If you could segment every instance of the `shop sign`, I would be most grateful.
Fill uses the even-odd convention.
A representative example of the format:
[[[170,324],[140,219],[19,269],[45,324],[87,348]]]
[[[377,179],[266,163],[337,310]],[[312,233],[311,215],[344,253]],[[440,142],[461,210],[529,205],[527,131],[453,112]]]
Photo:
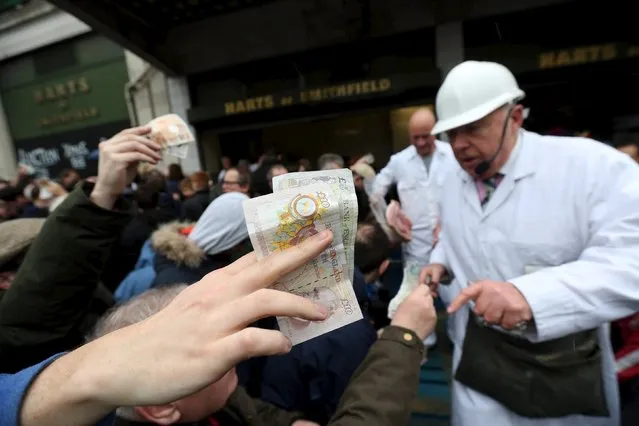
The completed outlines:
[[[47,103],[54,104],[59,111],[53,114],[42,116],[38,121],[39,127],[50,127],[75,121],[88,120],[99,116],[99,108],[95,106],[91,106],[77,109],[72,108],[70,103],[74,98],[84,96],[89,94],[91,90],[91,85],[86,77],[80,76],[81,77],[67,79],[63,81],[58,81],[41,87],[37,87],[33,92],[33,98],[35,103],[39,105]]]
[[[124,61],[119,60],[92,67],[87,67],[54,77],[7,89],[2,96],[13,139],[18,143],[23,140],[114,122],[128,119],[128,112],[124,96],[124,86],[129,79]]]
[[[337,100],[355,99],[384,93],[392,90],[392,81],[388,78],[382,78],[380,79],[375,79],[352,82],[333,86],[301,90],[293,92],[284,93],[277,95],[271,94],[245,99],[235,100],[229,101],[224,103],[224,115],[233,115],[268,110],[276,108],[305,104],[311,104]]]
[[[564,49],[546,52],[539,54],[538,63],[539,69],[549,69],[594,63],[639,56],[639,46],[620,43],[605,43]]]

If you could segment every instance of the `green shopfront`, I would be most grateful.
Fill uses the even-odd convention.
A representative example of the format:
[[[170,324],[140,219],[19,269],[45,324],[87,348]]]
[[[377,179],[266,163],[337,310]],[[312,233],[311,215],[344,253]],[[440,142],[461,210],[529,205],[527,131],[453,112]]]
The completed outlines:
[[[123,48],[98,35],[91,34],[45,48],[0,64],[0,93],[17,155],[18,162],[30,165],[36,169],[40,175],[54,177],[63,169],[73,167],[86,176],[95,174],[97,169],[97,148],[99,143],[129,125],[129,117],[123,88],[128,80]]]

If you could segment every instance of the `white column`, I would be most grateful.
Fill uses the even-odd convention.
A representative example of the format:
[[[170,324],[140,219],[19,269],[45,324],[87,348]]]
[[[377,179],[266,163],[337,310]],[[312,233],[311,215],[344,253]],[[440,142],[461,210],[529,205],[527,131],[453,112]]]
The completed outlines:
[[[437,25],[435,29],[436,65],[442,71],[442,80],[448,72],[456,65],[460,63],[464,60],[464,49],[463,28],[461,20]]]
[[[168,96],[171,112],[175,113],[182,117],[187,122],[187,112],[191,105],[188,83],[186,78],[175,78],[167,77]],[[201,170],[201,163],[197,145],[193,145],[189,149],[187,158],[181,160],[182,167],[185,173],[192,173]],[[195,134],[195,130],[191,125],[191,131]]]
[[[125,56],[129,75],[130,83],[134,85],[130,93],[126,93],[128,105],[132,122],[138,125],[142,125],[154,118],[171,112],[177,114],[187,121],[187,112],[191,105],[187,80],[183,78],[172,78],[168,77],[157,69],[149,68],[149,64],[134,54],[127,51]],[[167,155],[164,156],[163,161],[159,164],[159,168],[165,168],[171,163],[176,162],[181,164],[185,173],[189,174],[201,170],[199,154],[197,145],[192,145],[189,149],[187,158],[183,159]],[[194,134],[194,129],[190,127]]]
[[[15,176],[17,169],[17,164],[13,142],[13,140],[2,104],[2,100],[0,97],[0,177],[7,179],[11,179]]]

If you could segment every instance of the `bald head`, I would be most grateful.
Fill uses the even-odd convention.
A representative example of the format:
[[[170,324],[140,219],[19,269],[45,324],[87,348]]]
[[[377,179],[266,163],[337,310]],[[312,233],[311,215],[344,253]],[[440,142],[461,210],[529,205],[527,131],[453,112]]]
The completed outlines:
[[[431,135],[431,131],[435,124],[435,119],[434,115],[430,109],[423,108],[416,111],[411,117],[409,121],[409,135],[412,145],[414,145],[419,155],[424,156],[432,155],[435,149],[435,137]]]

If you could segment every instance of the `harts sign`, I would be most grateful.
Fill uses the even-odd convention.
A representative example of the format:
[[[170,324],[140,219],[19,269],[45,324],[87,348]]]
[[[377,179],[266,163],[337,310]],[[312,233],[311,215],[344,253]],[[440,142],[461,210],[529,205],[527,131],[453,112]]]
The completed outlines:
[[[601,44],[577,47],[542,53],[539,56],[539,63],[538,65],[540,69],[548,69],[586,64],[633,57],[639,56],[639,46],[620,43],[609,43],[605,44]]]
[[[40,127],[47,127],[65,123],[93,118],[99,115],[98,107],[88,107],[70,110],[70,100],[78,96],[90,94],[91,88],[85,77],[80,77],[76,79],[72,79],[43,87],[38,89],[33,92],[33,97],[36,104],[40,105],[55,104],[61,112],[54,114],[49,114],[39,119],[39,123]]]
[[[246,99],[230,101],[224,104],[224,111],[225,115],[230,115],[267,110],[280,107],[293,106],[291,105],[317,103],[336,99],[353,98],[361,97],[389,91],[392,86],[391,80],[387,78],[361,81],[332,86],[321,88],[311,89],[279,95],[267,95]]]

